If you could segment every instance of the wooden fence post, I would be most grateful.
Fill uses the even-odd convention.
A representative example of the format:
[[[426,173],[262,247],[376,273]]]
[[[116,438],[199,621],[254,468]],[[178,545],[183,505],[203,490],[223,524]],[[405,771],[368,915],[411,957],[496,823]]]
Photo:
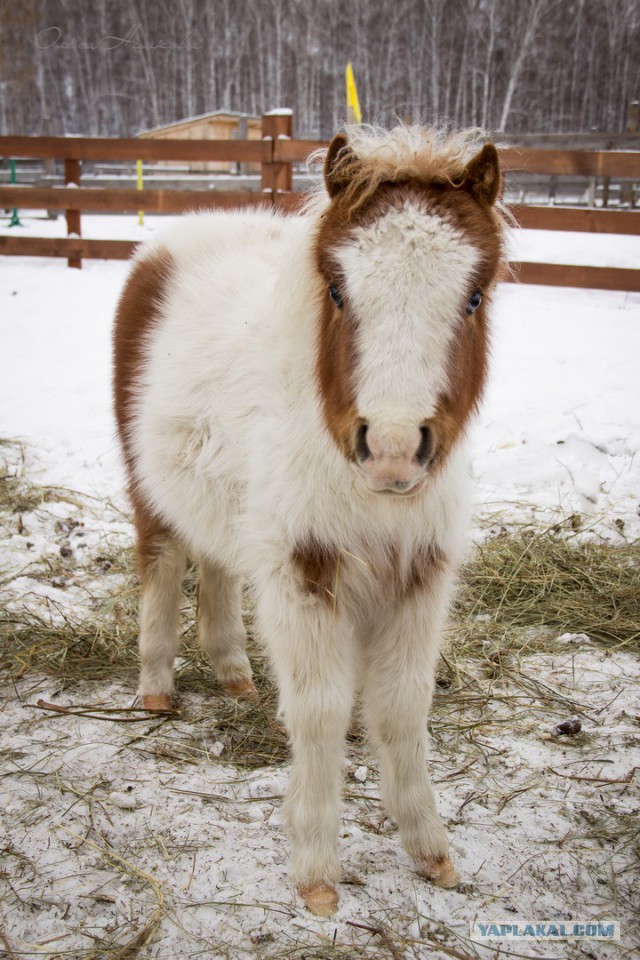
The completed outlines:
[[[271,155],[273,160],[262,164],[261,188],[263,192],[267,191],[272,193],[272,204],[277,206],[277,199],[276,194],[280,192],[291,192],[293,188],[293,167],[291,162],[274,162],[273,158],[274,154],[275,142],[279,139],[292,139],[293,121],[291,110],[277,110],[262,115],[262,138],[273,142]]]
[[[640,101],[634,99],[628,105],[626,129],[628,133],[638,133],[640,114]],[[628,205],[631,210],[635,206],[634,189],[634,184],[633,180],[622,180],[620,187],[620,205]]]
[[[64,172],[65,186],[80,186],[80,161],[76,159],[65,159],[64,164]],[[73,235],[81,237],[81,215],[80,210],[71,208],[66,210],[67,236]],[[68,267],[81,268],[82,264],[80,256],[70,256],[68,259]]]
[[[42,187],[51,186],[54,180],[56,171],[56,160],[52,157],[43,159],[43,170],[44,176],[42,182]],[[41,137],[51,137],[53,134],[53,126],[50,117],[43,117],[41,126],[42,130]],[[55,210],[50,209],[46,211],[49,220],[57,220],[59,213]]]

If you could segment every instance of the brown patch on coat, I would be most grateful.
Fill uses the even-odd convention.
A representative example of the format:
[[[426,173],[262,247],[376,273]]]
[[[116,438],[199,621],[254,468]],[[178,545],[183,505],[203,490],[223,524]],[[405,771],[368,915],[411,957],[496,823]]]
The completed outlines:
[[[407,577],[404,584],[405,594],[415,591],[421,591],[431,588],[437,576],[445,570],[448,564],[447,558],[443,550],[436,544],[429,544],[418,549],[412,557]]]
[[[450,451],[464,432],[471,417],[476,410],[483,395],[486,381],[488,360],[488,331],[484,304],[468,319],[450,349],[447,366],[447,389],[439,398],[433,423],[437,432],[437,444],[432,469],[442,464]]]
[[[155,513],[140,489],[135,477],[135,456],[130,437],[130,430],[136,389],[144,362],[147,341],[158,321],[173,263],[170,254],[163,249],[149,254],[135,262],[119,301],[116,314],[113,343],[114,351],[114,406],[118,431],[128,477],[128,488],[133,507],[137,535],[136,554],[138,572],[144,582],[167,540],[174,539],[174,534],[170,527]]]
[[[394,603],[402,602],[415,593],[427,590],[436,585],[437,578],[447,568],[448,560],[443,550],[436,543],[421,545],[404,563],[398,550],[394,545],[387,551],[387,564],[377,572],[377,579],[386,599]]]
[[[437,579],[448,567],[449,561],[443,550],[435,543],[419,546],[410,557],[402,557],[396,545],[390,545],[385,552],[383,559],[374,565],[369,558],[367,549],[360,549],[356,552],[341,550],[311,537],[295,546],[290,557],[301,579],[304,592],[321,600],[331,608],[336,608],[341,580],[357,596],[361,591],[358,587],[358,579],[362,578],[365,584],[365,595],[373,588],[385,605],[394,605],[403,602],[413,594],[437,587]]]
[[[334,305],[327,292],[326,299],[321,311],[318,334],[317,373],[323,405],[324,421],[338,447],[348,459],[353,460],[355,456],[355,438],[358,422],[358,417],[355,400],[355,386],[354,379],[357,362],[357,352],[355,342],[355,323],[349,312],[348,302],[341,310]],[[336,278],[336,272],[327,270],[326,274]],[[336,285],[340,287],[339,278]]]
[[[339,553],[337,548],[324,544],[312,536],[296,545],[291,553],[291,561],[301,577],[303,591],[313,596],[317,597],[330,607],[335,607],[337,600],[337,587],[339,564]]]
[[[156,564],[160,559],[164,550],[180,539],[166,522],[159,518],[141,494],[138,488],[134,483],[130,483],[129,492],[134,509],[134,522],[136,530],[136,568],[143,587],[151,580]]]

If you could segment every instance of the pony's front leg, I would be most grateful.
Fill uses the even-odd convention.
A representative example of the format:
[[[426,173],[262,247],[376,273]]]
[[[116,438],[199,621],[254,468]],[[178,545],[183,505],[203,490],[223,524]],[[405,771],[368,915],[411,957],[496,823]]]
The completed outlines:
[[[260,587],[258,613],[261,630],[268,645],[279,683],[280,705],[291,741],[293,762],[284,810],[292,846],[291,866],[293,877],[308,908],[317,915],[329,916],[336,910],[338,897],[336,887],[341,875],[338,853],[340,815],[341,763],[354,694],[353,633],[334,608],[330,596],[307,594],[295,578],[282,572]]]
[[[372,629],[362,636],[362,651],[365,667],[363,705],[370,736],[378,748],[381,765],[382,792],[387,809],[398,825],[402,845],[413,859],[418,872],[439,886],[452,887],[458,883],[459,876],[450,858],[447,832],[436,810],[435,797],[426,766],[427,738],[427,716],[433,692],[435,668],[451,582],[445,570],[436,575],[430,589],[416,590],[378,620]]]

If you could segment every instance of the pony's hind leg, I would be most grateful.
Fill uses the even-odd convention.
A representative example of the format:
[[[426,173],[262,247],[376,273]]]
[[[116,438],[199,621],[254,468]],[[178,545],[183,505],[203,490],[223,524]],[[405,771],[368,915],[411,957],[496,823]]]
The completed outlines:
[[[151,537],[138,534],[138,563],[142,584],[139,644],[141,663],[139,693],[146,709],[171,709],[174,684],[174,661],[177,651],[179,635],[179,609],[182,592],[182,581],[185,570],[185,552],[181,543],[164,529]]]
[[[198,601],[198,628],[200,644],[211,660],[216,677],[230,695],[254,698],[257,694],[252,679],[251,667],[245,651],[246,643],[246,633],[242,619],[241,600],[241,585],[239,579],[229,574],[225,569],[202,559],[200,566]]]

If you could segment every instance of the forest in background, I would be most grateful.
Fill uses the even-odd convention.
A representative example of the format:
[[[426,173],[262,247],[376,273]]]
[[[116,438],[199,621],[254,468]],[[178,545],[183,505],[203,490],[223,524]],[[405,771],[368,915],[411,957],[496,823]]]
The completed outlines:
[[[413,121],[446,118],[459,126],[477,126],[504,133],[625,131],[629,102],[640,95],[640,5],[634,0],[295,0],[3,0],[0,4],[0,133],[5,135],[74,134],[97,136],[131,136],[157,125],[219,109],[259,114],[278,107],[292,108],[296,136],[328,138],[345,115],[344,72],[347,61],[352,60],[364,121],[387,123],[395,117]]]

